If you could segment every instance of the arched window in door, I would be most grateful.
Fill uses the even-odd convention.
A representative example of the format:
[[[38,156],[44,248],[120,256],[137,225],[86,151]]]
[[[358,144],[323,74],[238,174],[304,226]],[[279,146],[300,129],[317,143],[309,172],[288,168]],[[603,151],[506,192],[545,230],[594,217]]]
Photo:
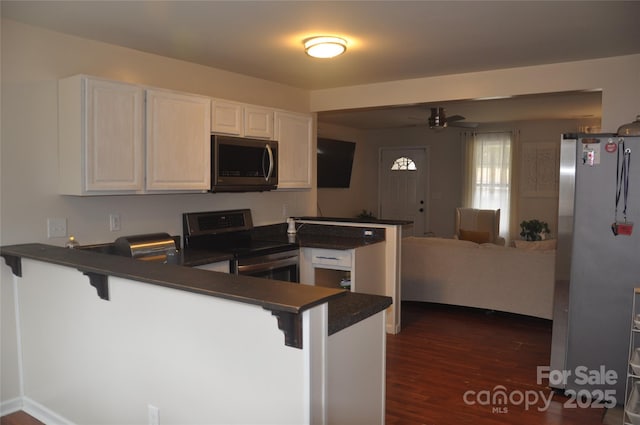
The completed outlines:
[[[416,164],[412,159],[405,157],[400,157],[395,159],[391,167],[391,171],[413,171],[417,170]]]

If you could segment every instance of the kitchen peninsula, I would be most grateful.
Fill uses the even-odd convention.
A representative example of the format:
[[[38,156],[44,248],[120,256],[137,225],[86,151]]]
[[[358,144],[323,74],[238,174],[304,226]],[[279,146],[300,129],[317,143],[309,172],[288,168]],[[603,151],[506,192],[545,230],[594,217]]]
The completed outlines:
[[[392,299],[392,304],[386,309],[386,329],[388,333],[395,334],[400,332],[401,326],[400,294],[401,280],[400,272],[401,268],[401,241],[404,234],[411,234],[413,222],[405,220],[367,219],[335,217],[305,217],[295,217],[297,232],[297,238],[302,249],[301,272],[301,281],[309,280],[313,261],[319,256],[314,256],[313,250],[303,248],[325,248],[331,250],[346,250],[360,246],[365,246],[369,243],[378,243],[382,237],[381,246],[376,248],[380,251],[372,255],[363,256],[362,263],[369,265],[364,279],[365,292],[388,296]],[[344,260],[343,256],[320,253],[319,257],[331,257],[330,262],[340,262]],[[326,263],[318,267],[330,267]],[[358,283],[356,278],[356,293]],[[353,245],[349,246],[350,241]]]
[[[48,423],[146,423],[148,413],[158,409],[164,423],[364,423],[384,423],[385,344],[384,311],[391,303],[391,298],[341,290],[247,277],[143,261],[84,250],[73,250],[41,244],[3,246],[0,252],[14,276],[23,394],[21,408]]]

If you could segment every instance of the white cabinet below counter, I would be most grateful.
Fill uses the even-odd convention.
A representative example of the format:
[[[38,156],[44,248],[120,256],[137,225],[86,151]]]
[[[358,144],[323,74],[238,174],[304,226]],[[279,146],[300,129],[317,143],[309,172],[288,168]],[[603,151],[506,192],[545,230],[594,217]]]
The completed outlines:
[[[350,291],[378,295],[385,295],[386,291],[385,284],[386,267],[385,262],[385,242],[380,242],[369,245],[365,245],[357,248],[345,250],[301,247],[300,270],[300,282],[305,284],[339,288],[342,279],[350,278]]]

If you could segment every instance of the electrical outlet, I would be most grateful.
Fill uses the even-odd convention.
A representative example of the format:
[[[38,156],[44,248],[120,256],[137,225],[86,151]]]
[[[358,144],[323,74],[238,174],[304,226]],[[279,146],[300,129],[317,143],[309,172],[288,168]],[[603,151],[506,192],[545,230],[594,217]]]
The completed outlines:
[[[113,213],[109,215],[109,228],[111,232],[120,231],[121,229],[121,222],[120,215],[116,213]]]
[[[66,237],[67,235],[67,218],[47,218],[47,238]]]
[[[159,408],[153,405],[149,404],[148,407],[148,425],[159,425]]]

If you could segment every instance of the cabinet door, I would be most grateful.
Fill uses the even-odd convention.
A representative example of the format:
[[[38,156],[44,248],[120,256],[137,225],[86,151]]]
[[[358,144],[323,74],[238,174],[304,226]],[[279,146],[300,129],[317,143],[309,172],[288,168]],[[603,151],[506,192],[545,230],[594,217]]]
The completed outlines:
[[[211,131],[217,133],[236,135],[238,136],[242,134],[243,130],[243,106],[239,103],[215,99],[212,100],[211,113]]]
[[[78,195],[114,193],[133,193],[142,191],[144,184],[143,112],[144,104],[143,89],[137,86],[79,75],[60,80],[58,96],[59,166],[60,193]]]
[[[312,117],[307,114],[302,114],[279,111],[275,113],[275,137],[279,144],[279,178],[278,189],[305,189],[311,187],[312,166]]]
[[[168,91],[154,89],[146,91],[147,101],[147,135],[146,139],[147,153],[146,186],[147,190],[190,190],[205,191],[210,188],[210,111],[211,102],[209,98]]]
[[[274,113],[271,109],[245,105],[244,108],[244,136],[262,138],[272,140],[274,136]]]

